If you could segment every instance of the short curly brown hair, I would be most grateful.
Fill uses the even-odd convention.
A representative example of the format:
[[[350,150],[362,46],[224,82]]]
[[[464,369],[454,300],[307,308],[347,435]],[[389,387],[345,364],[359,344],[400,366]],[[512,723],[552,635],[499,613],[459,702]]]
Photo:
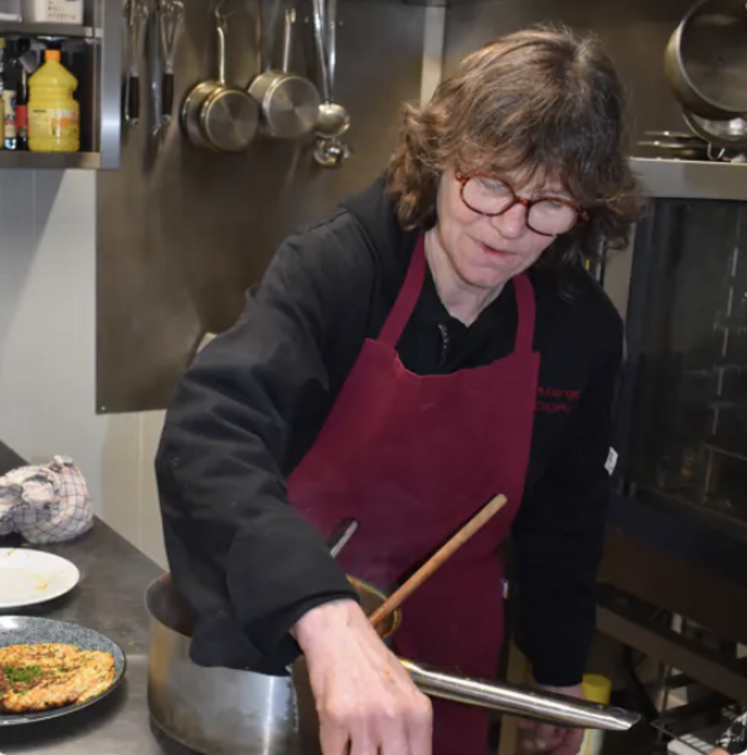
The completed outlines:
[[[541,25],[502,37],[465,58],[453,74],[443,80],[427,106],[404,105],[399,144],[388,166],[388,191],[395,201],[400,222],[406,229],[426,229],[434,224],[439,178],[449,167],[467,175],[472,172],[503,174],[518,171],[525,175],[557,179],[586,210],[590,218],[554,241],[537,263],[559,270],[597,257],[604,248],[625,245],[631,225],[639,215],[642,206],[639,187],[627,160],[627,109],[625,93],[614,66],[598,38],[590,34],[580,35],[563,26]]]

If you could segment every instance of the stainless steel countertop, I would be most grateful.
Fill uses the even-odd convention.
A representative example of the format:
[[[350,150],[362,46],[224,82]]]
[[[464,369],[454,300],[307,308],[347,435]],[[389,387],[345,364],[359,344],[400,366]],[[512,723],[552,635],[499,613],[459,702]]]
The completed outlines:
[[[145,588],[163,572],[158,566],[97,518],[92,531],[73,542],[39,549],[55,553],[72,561],[81,572],[81,580],[72,592],[55,601],[22,611],[26,615],[38,615],[76,622],[102,632],[120,644],[126,653],[128,664],[124,682],[112,695],[93,706],[57,720],[11,727],[0,727],[0,754],[24,753],[28,755],[162,755],[182,755],[183,751],[157,739],[150,727],[146,698],[149,624],[143,600]],[[7,539],[0,539],[0,547],[15,543]]]

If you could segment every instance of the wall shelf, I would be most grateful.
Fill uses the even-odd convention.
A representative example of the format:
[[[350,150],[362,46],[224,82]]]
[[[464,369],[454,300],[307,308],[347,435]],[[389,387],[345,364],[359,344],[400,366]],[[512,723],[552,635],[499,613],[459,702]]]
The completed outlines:
[[[123,31],[123,0],[84,0],[83,24],[48,23],[0,21],[0,37],[34,39],[32,49],[41,63],[43,50],[53,46],[62,48],[63,63],[79,81],[74,97],[80,104],[80,123],[81,151],[77,153],[52,153],[22,152],[0,150],[0,169],[39,169],[116,170],[120,164]]]
[[[24,152],[0,150],[0,169],[71,169],[98,170],[101,166],[101,155],[96,152],[59,153]]]
[[[90,26],[83,26],[71,24],[53,23],[40,23],[20,22],[0,21],[0,36],[13,36],[34,38],[85,39],[96,39],[102,37],[101,30]]]

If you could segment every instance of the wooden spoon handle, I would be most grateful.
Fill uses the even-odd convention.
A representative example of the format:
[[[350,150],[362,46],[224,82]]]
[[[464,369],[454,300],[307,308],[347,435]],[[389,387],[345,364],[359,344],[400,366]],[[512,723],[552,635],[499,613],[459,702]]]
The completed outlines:
[[[387,618],[421,585],[463,545],[506,505],[508,499],[503,495],[497,495],[482,508],[477,514],[454,535],[402,585],[383,603],[370,615],[369,619],[374,627]]]

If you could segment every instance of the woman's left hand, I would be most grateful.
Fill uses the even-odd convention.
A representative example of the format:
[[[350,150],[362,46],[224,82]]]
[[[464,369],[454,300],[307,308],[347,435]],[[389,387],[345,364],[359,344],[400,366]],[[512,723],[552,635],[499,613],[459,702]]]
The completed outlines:
[[[533,721],[521,721],[519,725],[520,731],[520,742],[523,752],[530,753],[546,753],[550,755],[578,755],[584,736],[584,729],[572,729],[550,724]],[[536,685],[542,690],[580,699],[585,699],[581,685],[569,687],[557,687],[542,685]]]

